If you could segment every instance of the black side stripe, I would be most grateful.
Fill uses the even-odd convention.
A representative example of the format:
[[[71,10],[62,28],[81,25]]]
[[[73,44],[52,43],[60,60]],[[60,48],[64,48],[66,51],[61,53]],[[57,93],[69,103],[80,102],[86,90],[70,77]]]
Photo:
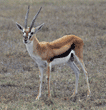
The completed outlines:
[[[50,57],[50,61],[52,61],[57,58],[62,58],[68,56],[71,51],[75,49],[75,44],[73,43],[69,49],[65,52],[59,55],[55,56],[51,58]],[[72,54],[72,56],[73,56],[73,55]]]

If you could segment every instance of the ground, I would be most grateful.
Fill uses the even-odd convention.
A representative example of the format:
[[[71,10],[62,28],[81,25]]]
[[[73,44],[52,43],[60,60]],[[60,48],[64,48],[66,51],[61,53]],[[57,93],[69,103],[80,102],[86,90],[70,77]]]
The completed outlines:
[[[104,0],[44,0],[4,0],[0,0],[0,110],[60,110],[97,110],[101,109],[106,110],[106,71],[105,67],[106,63],[106,1]],[[78,93],[75,97],[71,97],[74,90],[75,84],[75,74],[67,64],[63,64],[54,66],[51,73],[51,98],[49,99],[47,98],[48,92],[47,93],[46,72],[46,68],[44,74],[42,92],[42,97],[37,101],[35,100],[38,92],[39,82],[39,72],[38,68],[36,64],[30,57],[23,42],[22,34],[17,28],[15,22],[17,22],[24,26],[24,20],[28,5],[30,5],[30,9],[28,21],[28,25],[30,26],[31,21],[38,10],[42,5],[42,10],[37,19],[35,24],[36,26],[42,23],[45,23],[44,27],[37,34],[37,38],[41,41],[52,41],[65,35],[72,34],[78,36],[83,39],[84,43],[84,49],[83,53],[84,57],[84,62],[88,72],[91,94],[87,99],[87,86],[84,74],[82,70],[80,70]]]

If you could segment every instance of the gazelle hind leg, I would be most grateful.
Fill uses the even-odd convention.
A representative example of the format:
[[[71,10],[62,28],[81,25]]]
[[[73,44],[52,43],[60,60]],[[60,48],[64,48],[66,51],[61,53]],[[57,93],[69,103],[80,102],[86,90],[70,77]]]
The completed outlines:
[[[74,61],[73,64],[75,66],[78,71],[80,71],[78,67],[75,63]]]
[[[40,82],[39,87],[38,94],[36,98],[36,100],[40,100],[38,99],[42,96],[41,95],[42,84],[43,74],[44,68],[43,67],[39,67],[40,72],[39,77],[40,77],[40,81],[39,84]]]
[[[76,96],[74,95],[77,94],[78,85],[79,75],[79,70],[75,63],[72,61],[68,61],[68,64],[74,72],[76,77],[75,84],[75,89],[72,96]]]
[[[89,83],[88,79],[88,75],[87,71],[85,67],[85,65],[83,61],[84,60],[80,60],[83,66],[81,66],[85,68],[84,69],[83,71],[85,71],[86,77],[87,86],[88,88],[88,92],[87,96],[89,96],[91,92],[90,91]]]
[[[81,66],[81,67],[84,72],[86,79],[87,84],[88,92],[87,96],[89,96],[91,92],[90,93],[90,89],[88,79],[88,74],[85,67],[83,60],[78,58],[74,53],[76,59]]]

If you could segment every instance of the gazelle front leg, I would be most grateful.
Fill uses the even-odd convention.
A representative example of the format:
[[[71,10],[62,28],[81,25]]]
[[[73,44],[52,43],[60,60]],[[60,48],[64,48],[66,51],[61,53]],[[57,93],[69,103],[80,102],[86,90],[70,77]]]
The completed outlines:
[[[51,69],[51,65],[52,64],[48,63],[47,70],[48,79],[47,77],[48,85],[48,97],[50,97],[51,96],[50,91],[50,75]]]
[[[38,94],[36,98],[36,100],[39,100],[39,97],[41,97],[41,93],[42,85],[43,74],[44,68],[40,66],[38,66],[40,71],[39,75],[40,79],[40,80],[39,84],[40,82],[39,87]]]

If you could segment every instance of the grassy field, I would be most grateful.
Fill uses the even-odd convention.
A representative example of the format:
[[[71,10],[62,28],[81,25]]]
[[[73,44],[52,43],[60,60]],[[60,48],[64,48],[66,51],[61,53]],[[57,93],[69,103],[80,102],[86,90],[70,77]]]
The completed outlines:
[[[0,0],[0,110],[105,110],[106,108],[106,0]],[[37,38],[41,41],[51,41],[61,37],[68,34],[73,34],[78,36],[82,38],[84,42],[84,60],[88,73],[91,92],[91,96],[87,98],[87,86],[85,78],[82,69],[80,72],[78,92],[77,96],[70,98],[74,90],[75,84],[75,75],[71,68],[65,64],[58,65],[53,67],[51,75],[51,98],[49,99],[47,98],[48,92],[47,93],[46,72],[46,68],[45,70],[44,79],[43,77],[42,97],[37,101],[35,100],[38,92],[39,76],[39,72],[38,68],[36,64],[30,57],[26,50],[26,48],[23,42],[22,34],[17,28],[15,22],[17,22],[24,26],[24,20],[28,5],[30,5],[30,9],[28,21],[29,26],[33,17],[42,5],[43,8],[36,21],[36,26],[44,22],[45,24],[42,30],[37,33]]]

